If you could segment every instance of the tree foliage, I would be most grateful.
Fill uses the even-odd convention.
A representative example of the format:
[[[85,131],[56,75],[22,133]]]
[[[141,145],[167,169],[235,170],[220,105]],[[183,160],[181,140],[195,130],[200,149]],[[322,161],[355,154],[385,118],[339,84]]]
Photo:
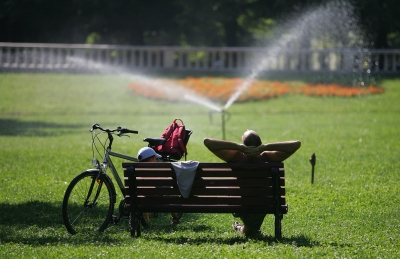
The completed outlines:
[[[123,0],[116,1],[105,0],[1,0],[0,5],[0,41],[5,42],[78,43],[135,45],[194,46],[254,46],[263,40],[274,37],[274,29],[312,7],[324,4],[330,1],[320,0],[281,0],[277,1],[253,0]],[[349,0],[353,6],[361,28],[366,32],[368,44],[376,48],[400,48],[400,21],[397,16],[400,5],[400,0]],[[345,0],[332,0],[339,2]]]

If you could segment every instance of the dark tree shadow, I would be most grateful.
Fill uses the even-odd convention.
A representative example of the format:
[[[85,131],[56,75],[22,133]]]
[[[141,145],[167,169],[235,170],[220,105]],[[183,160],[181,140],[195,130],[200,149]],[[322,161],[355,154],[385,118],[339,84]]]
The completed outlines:
[[[4,225],[8,226],[13,225],[19,225],[30,226],[35,225],[39,227],[47,227],[52,226],[55,224],[62,224],[61,213],[61,204],[57,204],[53,203],[37,201],[31,201],[23,203],[17,204],[0,203],[0,225]]]
[[[40,201],[31,201],[23,203],[17,204],[0,203],[0,243],[21,243],[40,246],[42,245],[63,244],[68,244],[77,245],[86,242],[101,242],[105,244],[120,241],[120,237],[112,234],[128,233],[127,220],[121,221],[117,228],[111,227],[104,233],[95,232],[93,233],[85,233],[81,235],[73,235],[69,234],[64,226],[62,219],[62,206],[61,202],[57,203],[44,202]]]
[[[89,127],[88,125],[68,124],[61,124],[44,122],[36,121],[22,121],[14,119],[0,119],[0,135],[7,136],[55,136],[65,134],[68,130],[76,128]]]

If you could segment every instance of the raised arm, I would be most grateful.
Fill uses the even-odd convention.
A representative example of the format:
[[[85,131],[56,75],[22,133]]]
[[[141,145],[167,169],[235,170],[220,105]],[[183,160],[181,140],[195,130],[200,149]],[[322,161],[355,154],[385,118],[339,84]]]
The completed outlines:
[[[244,153],[248,156],[252,156],[260,154],[264,161],[273,162],[279,162],[283,161],[289,157],[299,149],[301,145],[301,142],[297,140],[293,141],[289,141],[263,144],[255,148],[249,147]]]
[[[233,142],[221,140],[210,138],[205,138],[204,141],[204,145],[219,158],[227,162],[237,162],[243,159],[245,150],[246,150],[246,146],[242,144],[240,144]]]
[[[300,148],[301,142],[297,140],[293,141],[278,142],[272,143],[262,144],[256,147],[254,146],[247,146],[233,142],[209,138],[204,138],[204,145],[219,158],[227,162],[261,161],[268,162],[281,162],[288,158]],[[254,160],[254,157],[258,157],[259,158]]]

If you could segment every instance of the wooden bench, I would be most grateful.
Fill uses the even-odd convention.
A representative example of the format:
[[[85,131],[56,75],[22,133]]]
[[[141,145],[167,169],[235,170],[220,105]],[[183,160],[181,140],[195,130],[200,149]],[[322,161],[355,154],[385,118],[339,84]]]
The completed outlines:
[[[281,229],[281,221],[288,210],[285,195],[284,168],[283,163],[258,163],[254,164],[244,163],[199,163],[189,198],[182,198],[176,180],[176,176],[171,163],[143,163],[123,162],[126,193],[125,199],[130,211],[130,226],[131,236],[140,236],[140,227],[138,213],[143,212],[171,212],[194,213],[260,213],[273,214],[275,218],[275,238],[279,240],[282,236]]]

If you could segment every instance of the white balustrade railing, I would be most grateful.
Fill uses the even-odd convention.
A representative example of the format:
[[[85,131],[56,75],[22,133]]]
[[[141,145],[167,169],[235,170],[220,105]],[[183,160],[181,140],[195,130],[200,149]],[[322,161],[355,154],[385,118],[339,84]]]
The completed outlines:
[[[94,71],[99,69],[111,72],[116,68],[124,67],[127,71],[142,70],[170,70],[193,71],[239,71],[256,69],[260,72],[274,71],[279,72],[345,72],[363,71],[372,73],[376,72],[383,73],[400,73],[400,50],[358,49],[326,49],[322,50],[300,49],[284,49],[271,51],[267,48],[247,47],[177,47],[155,46],[127,46],[105,45],[65,44],[8,43],[0,43],[0,71],[17,70],[49,70]]]

